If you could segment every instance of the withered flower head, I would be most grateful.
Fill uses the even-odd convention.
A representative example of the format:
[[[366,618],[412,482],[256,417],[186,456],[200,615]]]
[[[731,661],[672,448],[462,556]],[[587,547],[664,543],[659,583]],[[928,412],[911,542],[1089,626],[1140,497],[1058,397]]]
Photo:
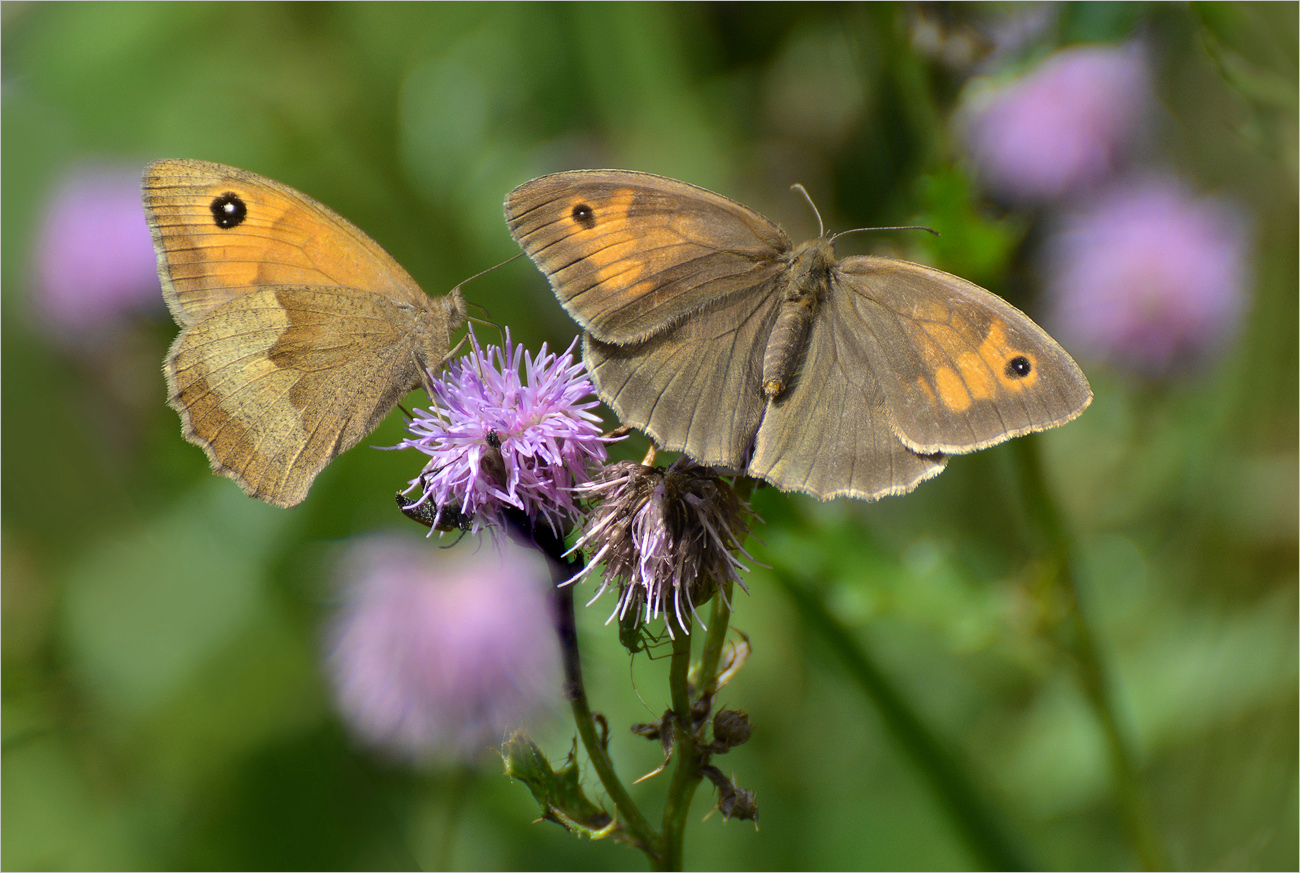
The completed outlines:
[[[695,607],[707,601],[727,580],[745,586],[738,572],[747,569],[736,556],[748,534],[752,510],[717,473],[682,456],[666,469],[646,466],[633,462],[617,462],[605,468],[594,483],[585,487],[594,505],[575,548],[590,549],[588,567],[571,581],[579,580],[602,562],[605,568],[601,585],[593,601],[614,583],[620,588],[619,600],[610,620],[626,618],[640,610],[646,622],[663,614],[671,636],[674,622],[689,634],[688,616],[697,616]]]
[[[715,713],[713,721],[713,750],[719,753],[723,753],[748,741],[752,733],[752,728],[749,722],[748,715],[743,711],[725,708]]]
[[[707,765],[701,768],[701,773],[713,783],[719,793],[718,808],[725,820],[736,819],[754,821],[757,828],[758,809],[754,793],[741,787],[732,779],[726,776],[717,768],[711,765]]]

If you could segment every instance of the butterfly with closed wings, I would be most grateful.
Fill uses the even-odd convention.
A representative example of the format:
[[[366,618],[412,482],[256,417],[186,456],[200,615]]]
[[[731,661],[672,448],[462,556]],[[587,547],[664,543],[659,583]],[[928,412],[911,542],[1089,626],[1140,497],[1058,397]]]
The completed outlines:
[[[171,404],[181,416],[184,436],[204,449],[215,472],[235,480],[250,495],[283,508],[301,503],[316,476],[332,459],[368,435],[407,392],[421,385],[420,367],[438,367],[448,352],[450,333],[464,321],[466,304],[458,289],[440,298],[429,297],[377,243],[341,216],[300,192],[254,173],[215,163],[193,160],[163,160],[148,165],[143,178],[143,203],[155,246],[164,297],[181,331],[163,363]]]

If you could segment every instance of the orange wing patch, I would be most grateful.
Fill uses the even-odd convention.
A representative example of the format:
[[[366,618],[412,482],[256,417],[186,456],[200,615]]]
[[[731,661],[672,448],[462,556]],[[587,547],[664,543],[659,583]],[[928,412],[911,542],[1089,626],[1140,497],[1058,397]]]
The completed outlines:
[[[936,370],[934,380],[940,401],[951,411],[960,413],[966,411],[973,404],[973,397],[962,378],[953,368],[944,366]]]
[[[933,366],[933,391],[927,384],[925,394],[935,398],[952,412],[963,413],[976,402],[993,400],[1000,391],[1023,391],[1033,386],[1038,380],[1037,360],[1033,354],[1015,348],[1009,345],[1006,322],[993,320],[987,333],[976,347],[974,340],[975,328],[964,319],[952,314],[946,323],[933,323],[924,330],[931,342],[923,343],[920,350],[923,358]]]
[[[933,403],[938,401],[930,381],[923,376],[918,376],[916,381],[920,392]]]
[[[937,301],[921,298],[912,301],[912,309],[911,318],[916,321],[946,324],[950,322],[953,313],[948,307]]]
[[[979,348],[979,356],[987,365],[989,371],[994,374],[1003,389],[1015,391],[1021,391],[1032,387],[1038,380],[1038,369],[1036,357],[1031,353],[1011,347],[1008,343],[1005,321],[997,320],[991,324],[987,335]]]
[[[625,286],[633,284],[645,271],[645,260],[636,258],[636,253],[644,244],[643,235],[633,231],[629,216],[637,192],[629,189],[601,198],[572,197],[562,205],[562,220],[568,227],[568,241],[582,254],[579,260],[556,271],[556,278],[561,283],[565,282],[564,273],[569,270],[581,271],[590,277],[583,284],[593,287],[612,282]]]
[[[274,194],[241,189],[237,186],[225,185],[212,187],[196,195],[186,194],[159,197],[158,209],[167,211],[157,220],[164,238],[183,237],[187,242],[168,245],[167,262],[170,280],[187,286],[244,289],[270,284],[320,282],[359,285],[356,281],[342,281],[314,259],[310,250],[311,235],[289,219],[287,209],[275,200]],[[241,233],[231,234],[214,226],[210,202],[230,191],[246,202],[258,204],[241,223]],[[216,299],[230,297],[225,292]],[[338,256],[332,248],[328,254]]]
[[[997,386],[994,375],[989,371],[987,363],[981,356],[975,353],[968,352],[961,355],[957,362],[962,381],[974,400],[988,400],[993,397]]]
[[[920,355],[932,368],[933,392],[928,392],[952,412],[963,413],[977,400],[988,399],[991,395],[993,380],[980,356],[972,350],[971,327],[969,322],[944,307],[931,303],[925,307],[922,333],[917,336]]]

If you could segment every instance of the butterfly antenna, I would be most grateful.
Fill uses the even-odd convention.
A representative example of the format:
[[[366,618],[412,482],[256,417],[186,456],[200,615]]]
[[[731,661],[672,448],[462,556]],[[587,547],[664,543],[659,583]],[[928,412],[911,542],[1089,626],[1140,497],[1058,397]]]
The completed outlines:
[[[845,235],[858,232],[875,231],[923,230],[930,233],[937,237],[940,236],[939,232],[927,226],[912,225],[908,226],[868,227],[857,228],[843,231],[834,234],[830,239],[831,242]]]
[[[477,273],[463,280],[454,287],[452,291],[457,291],[470,282],[515,260],[523,256],[524,252],[520,252],[510,258],[500,262]]]
[[[458,294],[464,285],[523,256],[523,251],[513,256],[481,271],[463,280],[451,290],[450,294]],[[487,318],[489,312],[482,305],[466,300],[466,304],[480,309],[484,314],[485,318],[481,319],[470,316],[466,317],[468,321],[476,321],[496,329],[499,335],[504,336],[501,326]]]
[[[815,203],[803,185],[799,183],[796,183],[791,186],[791,190],[798,190],[805,198],[814,212],[819,223],[819,231],[818,238],[824,237],[824,226],[822,218],[818,209]]]

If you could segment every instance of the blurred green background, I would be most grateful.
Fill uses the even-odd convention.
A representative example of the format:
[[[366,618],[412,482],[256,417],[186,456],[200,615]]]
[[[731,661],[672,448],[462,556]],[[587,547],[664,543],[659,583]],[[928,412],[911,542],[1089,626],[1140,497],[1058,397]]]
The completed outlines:
[[[530,794],[488,764],[479,772],[400,768],[355,747],[334,714],[320,669],[321,633],[331,611],[330,549],[348,537],[383,529],[423,533],[394,511],[392,493],[417,471],[420,459],[359,447],[330,466],[303,505],[287,512],[247,499],[182,438],[158,368],[176,329],[159,304],[96,342],[60,343],[33,316],[34,252],[50,193],[72,166],[193,156],[237,165],[287,183],[334,207],[378,240],[433,294],[516,252],[500,214],[506,191],[554,169],[612,166],[659,172],[721,191],[781,221],[795,240],[815,235],[815,219],[789,184],[803,182],[831,228],[924,222],[944,235],[857,235],[840,243],[841,253],[894,251],[969,277],[1036,313],[1035,283],[1018,267],[1035,238],[1035,215],[996,209],[974,188],[949,124],[969,69],[940,62],[920,29],[959,41],[1017,8],[882,5],[4,4],[3,15],[3,858],[5,868],[634,868],[644,859],[621,845],[580,842],[537,816]],[[1080,583],[1154,829],[1175,868],[1297,868],[1297,350],[1296,5],[1064,5],[1021,53],[1028,58],[1077,41],[1121,42],[1139,35],[1151,50],[1161,159],[1195,186],[1245,204],[1255,223],[1251,295],[1241,333],[1211,367],[1156,381],[1081,359],[1097,398],[1078,422],[1035,439],[1075,548]],[[988,809],[1029,864],[1061,869],[1126,868],[1138,864],[1099,722],[1062,639],[1066,610],[1042,571],[1046,546],[1026,514],[1014,444],[953,460],[944,475],[908,496],[870,505],[758,492],[758,559],[801,575],[978,785]],[[961,868],[978,864],[926,780],[821,638],[802,623],[771,571],[756,567],[733,620],[753,641],[753,656],[722,700],[751,714],[754,739],[716,763],[758,796],[762,828],[710,818],[711,791],[698,792],[685,861],[696,869]],[[579,615],[593,705],[610,718],[613,755],[627,781],[658,764],[658,747],[625,731],[663,711],[663,662],[628,661],[605,620],[609,599]],[[472,283],[466,293],[529,347],[567,345],[575,330],[532,265],[523,259]],[[654,818],[664,789],[652,779],[633,791]],[[539,739],[556,759],[570,736],[561,720]],[[403,431],[397,414],[366,442],[392,446]]]

